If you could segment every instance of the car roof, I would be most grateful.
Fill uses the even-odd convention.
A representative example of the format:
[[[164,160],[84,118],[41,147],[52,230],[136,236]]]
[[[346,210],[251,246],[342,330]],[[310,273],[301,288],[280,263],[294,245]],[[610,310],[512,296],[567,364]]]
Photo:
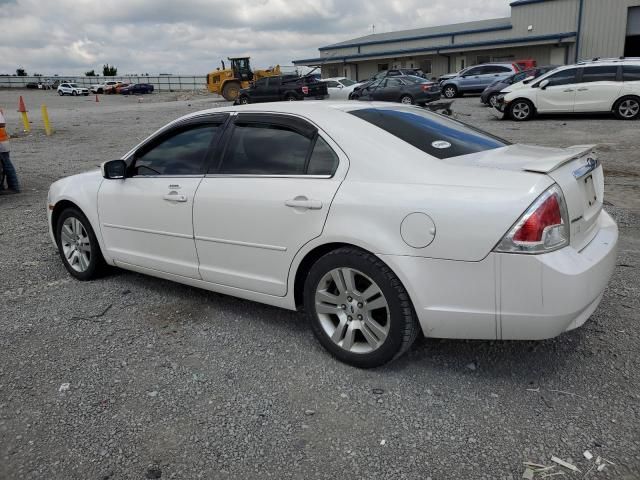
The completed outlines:
[[[331,77],[327,78],[323,78],[320,80],[325,81],[333,81],[346,80],[349,78],[345,77]]]

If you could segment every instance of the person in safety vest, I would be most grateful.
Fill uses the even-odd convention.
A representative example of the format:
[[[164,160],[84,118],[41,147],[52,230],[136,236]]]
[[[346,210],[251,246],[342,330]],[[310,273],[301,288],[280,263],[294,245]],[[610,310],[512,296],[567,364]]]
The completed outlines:
[[[1,109],[0,109],[0,161],[2,165],[8,188],[9,189],[5,189],[4,182],[0,185],[0,194],[20,193],[20,187],[16,171],[10,159],[9,137],[6,131],[6,122]]]

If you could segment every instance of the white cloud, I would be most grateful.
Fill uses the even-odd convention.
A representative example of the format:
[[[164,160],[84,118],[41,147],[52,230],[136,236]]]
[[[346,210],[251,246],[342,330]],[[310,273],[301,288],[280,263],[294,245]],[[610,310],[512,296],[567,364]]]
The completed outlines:
[[[92,69],[101,70],[104,63],[115,64],[121,73],[204,73],[214,69],[226,56],[251,55],[253,66],[290,65],[293,59],[318,56],[318,47],[369,34],[374,23],[376,33],[505,16],[509,15],[509,0],[429,0],[265,0],[124,0],[57,0],[53,2],[38,0],[0,0],[0,73],[13,73],[19,65],[29,72],[79,74]]]

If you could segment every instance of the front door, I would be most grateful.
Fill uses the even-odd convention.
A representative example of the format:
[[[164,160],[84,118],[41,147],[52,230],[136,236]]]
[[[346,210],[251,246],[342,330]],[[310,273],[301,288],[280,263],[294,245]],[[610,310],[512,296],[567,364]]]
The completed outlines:
[[[598,66],[584,67],[581,80],[576,89],[575,112],[606,112],[611,111],[614,101],[617,99],[622,88],[622,73],[618,74],[619,65],[612,65],[610,66]]]
[[[577,78],[578,68],[571,68],[556,73],[544,78],[542,81],[537,82],[538,85],[545,80],[550,81],[547,86],[538,90],[537,95],[537,109],[539,113],[559,112],[564,112],[569,113],[574,111],[574,107],[577,87]]]
[[[481,89],[481,85],[482,79],[481,77],[484,67],[480,66],[476,66],[468,70],[462,75],[458,81],[459,90],[464,91],[476,91]]]
[[[186,277],[199,278],[198,262],[193,234],[192,211],[196,191],[204,176],[206,162],[225,120],[224,116],[217,116],[181,124],[153,138],[134,153],[128,160],[127,178],[120,180],[106,180],[102,182],[98,195],[98,210],[100,225],[107,253],[119,263],[143,267]]]
[[[225,135],[226,148],[220,165],[206,176],[197,193],[193,216],[196,242],[202,279],[208,282],[276,296],[286,296],[289,270],[294,257],[301,247],[321,234],[333,198],[347,169],[347,162],[335,145],[312,125],[301,118],[278,114],[247,114],[236,115],[233,128]]]
[[[399,100],[401,93],[403,85],[403,81],[398,78],[388,78],[383,81],[381,86],[378,90],[373,96],[373,100],[387,101],[394,102]]]

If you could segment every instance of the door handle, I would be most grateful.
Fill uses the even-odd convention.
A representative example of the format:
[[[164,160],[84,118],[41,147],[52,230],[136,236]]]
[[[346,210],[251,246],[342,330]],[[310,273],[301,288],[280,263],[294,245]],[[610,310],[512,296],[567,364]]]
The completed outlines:
[[[169,193],[164,195],[163,198],[165,201],[176,202],[186,202],[187,200],[187,196],[182,194],[173,193]]]
[[[590,89],[586,88],[582,88],[578,89],[578,91],[587,91]]]
[[[575,90],[571,89],[567,89],[562,92],[572,92]]]
[[[285,206],[295,208],[300,208],[313,210],[322,209],[322,202],[317,200],[311,200],[301,196],[302,197],[295,197],[294,199],[286,200],[285,202]]]

